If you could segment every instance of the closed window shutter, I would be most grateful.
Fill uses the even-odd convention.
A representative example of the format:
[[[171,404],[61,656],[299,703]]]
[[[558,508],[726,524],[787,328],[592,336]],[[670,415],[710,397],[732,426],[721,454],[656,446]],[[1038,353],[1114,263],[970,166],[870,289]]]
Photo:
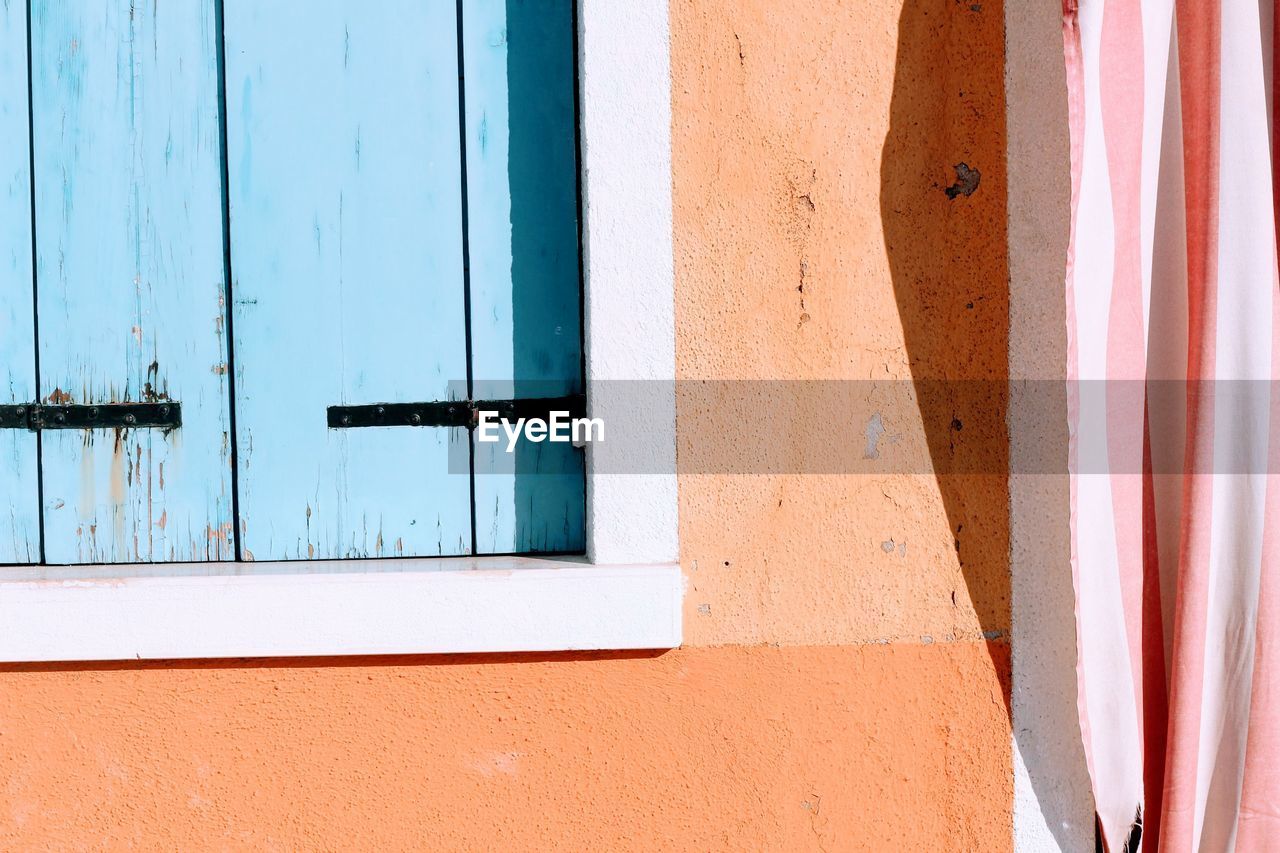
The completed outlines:
[[[583,549],[583,452],[568,445],[474,445],[465,426],[400,423],[347,429],[331,422],[333,407],[570,396],[582,392],[573,8],[571,2],[399,0],[212,0],[161,6],[126,2],[48,4],[35,0],[31,16],[31,123],[26,118],[27,69],[6,49],[0,61],[0,136],[35,141],[34,172],[23,161],[3,163],[12,184],[0,201],[6,255],[17,274],[0,284],[8,385],[1,403],[38,402],[47,417],[123,416],[120,404],[164,404],[164,416],[122,428],[0,429],[0,484],[14,484],[8,518],[0,521],[0,560],[36,561],[42,525],[46,561],[53,563],[315,559],[579,551]],[[26,49],[26,20],[9,6],[0,16],[0,41]],[[37,513],[37,451],[45,500]]]

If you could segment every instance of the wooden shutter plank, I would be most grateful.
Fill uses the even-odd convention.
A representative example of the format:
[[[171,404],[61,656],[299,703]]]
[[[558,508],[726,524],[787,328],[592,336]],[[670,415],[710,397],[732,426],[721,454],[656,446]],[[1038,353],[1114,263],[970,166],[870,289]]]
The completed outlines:
[[[464,429],[413,427],[328,429],[327,406],[436,400],[465,396],[466,354],[463,294],[460,149],[455,3],[414,0],[225,0],[231,229],[241,529],[247,559],[339,558],[469,553],[471,544],[469,490]],[[455,443],[454,473],[450,473],[450,443]]]
[[[473,372],[477,398],[558,396],[581,391],[580,285],[578,251],[574,49],[572,0],[463,0],[463,15]],[[478,550],[491,553],[581,550],[584,546],[583,452],[565,444],[521,442],[513,455],[505,452],[505,445],[476,444],[476,521]]]
[[[35,357],[32,292],[31,198],[30,193],[26,7],[19,3],[0,4],[0,404],[24,404],[35,400]],[[30,563],[39,561],[39,512],[37,474],[37,445],[34,433],[19,429],[0,429],[0,524],[0,563]]]
[[[35,208],[41,391],[46,402],[102,403],[172,399],[181,402],[183,422],[179,430],[54,430],[41,435],[47,558],[53,563],[231,559],[233,555],[221,188],[221,150],[214,0],[154,4],[115,0],[64,2],[32,1]]]

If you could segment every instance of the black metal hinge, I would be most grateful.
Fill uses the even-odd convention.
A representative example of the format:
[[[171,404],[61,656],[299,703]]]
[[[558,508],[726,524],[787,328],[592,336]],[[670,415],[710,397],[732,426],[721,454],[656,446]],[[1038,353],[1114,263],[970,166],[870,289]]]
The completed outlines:
[[[567,412],[570,418],[585,417],[585,395],[580,395],[518,399],[437,401],[413,403],[386,403],[346,406],[330,406],[327,411],[328,426],[335,429],[348,428],[406,426],[461,427],[471,428],[475,426],[481,411],[496,412],[499,419],[511,421],[521,418],[548,418],[551,412]]]
[[[0,429],[26,429],[32,431],[55,429],[148,428],[172,429],[181,426],[181,403],[171,401],[159,403],[127,403],[56,405],[44,404],[20,404],[0,405]]]

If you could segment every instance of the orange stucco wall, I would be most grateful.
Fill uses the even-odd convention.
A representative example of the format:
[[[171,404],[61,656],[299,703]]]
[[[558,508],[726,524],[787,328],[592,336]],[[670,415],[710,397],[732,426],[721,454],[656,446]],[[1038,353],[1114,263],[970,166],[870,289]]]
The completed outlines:
[[[999,477],[871,476],[681,477],[681,559],[688,577],[685,648],[670,653],[5,667],[0,673],[0,848],[493,849],[1008,850],[1012,794],[1008,698],[1008,489]],[[671,0],[678,369],[682,377],[916,379],[1002,375],[1008,334],[1001,5],[987,0],[867,0],[856,3],[815,0]],[[932,400],[884,413],[886,429],[935,456],[1001,448],[1003,400]],[[972,196],[947,197],[959,161],[982,172]],[[682,448],[708,433],[677,426]]]

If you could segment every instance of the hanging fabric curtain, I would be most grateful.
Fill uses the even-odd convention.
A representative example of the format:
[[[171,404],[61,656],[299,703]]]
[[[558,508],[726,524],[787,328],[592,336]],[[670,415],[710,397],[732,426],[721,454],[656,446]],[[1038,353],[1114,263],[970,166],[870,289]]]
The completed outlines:
[[[1280,374],[1273,113],[1276,7],[1269,0],[1065,0],[1064,17],[1072,148],[1072,236],[1066,284],[1069,343],[1073,565],[1077,604],[1079,711],[1102,835],[1108,851],[1256,851],[1280,849],[1280,463],[1280,407],[1272,398],[1272,379]]]

